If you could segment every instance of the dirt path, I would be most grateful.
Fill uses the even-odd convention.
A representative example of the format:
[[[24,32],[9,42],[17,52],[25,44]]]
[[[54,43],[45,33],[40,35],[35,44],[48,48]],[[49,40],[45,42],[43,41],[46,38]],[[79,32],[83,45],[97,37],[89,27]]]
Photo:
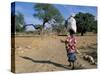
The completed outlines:
[[[47,38],[31,37],[16,37],[16,49],[15,53],[16,53],[15,59],[16,67],[16,73],[31,72],[39,72],[54,71],[59,71],[68,70],[72,69],[68,66],[67,56],[66,54],[65,45],[62,43],[61,43],[60,39],[64,39],[66,37],[51,37],[51,36]],[[96,65],[92,65],[88,62],[84,60],[78,55],[77,56],[77,62],[75,66],[77,67],[74,69],[85,69],[96,68]],[[95,40],[91,42],[88,42],[88,45],[92,43],[96,43],[96,38],[94,35],[91,39]],[[81,43],[80,43],[83,47],[82,43],[85,44],[83,39],[83,42],[81,41]],[[77,40],[81,40],[84,38],[80,39]],[[89,37],[87,40],[90,39]],[[88,37],[83,37],[86,38]],[[78,46],[80,47],[82,46]]]

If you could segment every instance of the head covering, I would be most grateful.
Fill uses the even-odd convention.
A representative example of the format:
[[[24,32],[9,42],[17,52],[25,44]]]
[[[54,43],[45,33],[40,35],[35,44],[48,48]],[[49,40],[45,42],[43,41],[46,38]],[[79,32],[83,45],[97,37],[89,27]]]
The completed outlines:
[[[75,13],[73,13],[72,12],[71,17],[75,17]]]
[[[73,13],[70,18],[68,18],[67,22],[68,20],[67,24],[68,23],[67,28],[68,32],[70,29],[72,30],[76,33],[77,28],[76,25],[76,21],[74,17],[75,17],[75,14]]]

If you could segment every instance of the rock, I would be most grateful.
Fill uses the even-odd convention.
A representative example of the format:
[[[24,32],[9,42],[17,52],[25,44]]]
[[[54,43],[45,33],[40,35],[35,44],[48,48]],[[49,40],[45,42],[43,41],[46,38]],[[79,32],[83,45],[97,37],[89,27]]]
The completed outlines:
[[[45,59],[48,61],[50,61],[50,58]]]
[[[80,67],[83,68],[85,67],[85,64],[80,64]]]
[[[29,49],[33,48],[31,46],[26,46],[25,48]]]
[[[83,59],[88,60],[89,55],[83,55]]]
[[[88,55],[84,55],[83,58],[85,60],[86,60],[92,64],[95,64],[94,58],[92,56]]]
[[[88,56],[88,60],[91,64],[95,64],[94,58],[92,56]]]
[[[15,49],[21,50],[24,48],[21,47],[19,47]]]

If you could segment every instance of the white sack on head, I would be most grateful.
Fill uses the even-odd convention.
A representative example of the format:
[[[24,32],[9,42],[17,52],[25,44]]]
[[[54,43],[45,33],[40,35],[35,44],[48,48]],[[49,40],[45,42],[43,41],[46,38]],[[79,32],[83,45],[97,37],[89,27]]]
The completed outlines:
[[[77,28],[76,27],[76,19],[75,21],[74,17],[71,16],[67,21],[69,22],[67,22],[68,26],[67,24],[67,30],[69,31],[71,29],[76,33]]]

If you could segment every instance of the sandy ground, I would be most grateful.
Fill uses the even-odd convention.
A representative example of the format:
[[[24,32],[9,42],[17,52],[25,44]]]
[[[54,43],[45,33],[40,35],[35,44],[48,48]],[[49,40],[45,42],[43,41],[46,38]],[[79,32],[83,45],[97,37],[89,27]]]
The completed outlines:
[[[58,71],[71,70],[71,67],[68,66],[67,55],[66,56],[65,44],[60,41],[61,39],[65,39],[65,36],[46,36],[44,37],[16,37],[15,40],[15,61],[16,73],[31,72],[41,72],[54,71]],[[94,54],[91,54],[95,52],[95,56],[92,56],[96,59],[95,60],[97,59],[96,54],[97,50],[96,35],[88,35],[84,36],[77,36],[77,48],[78,48],[80,52],[84,54],[84,53],[92,55]],[[83,60],[80,55],[77,55],[77,63],[75,65],[75,70],[78,69],[87,69],[94,68],[98,67],[96,65],[92,65],[87,61]]]

